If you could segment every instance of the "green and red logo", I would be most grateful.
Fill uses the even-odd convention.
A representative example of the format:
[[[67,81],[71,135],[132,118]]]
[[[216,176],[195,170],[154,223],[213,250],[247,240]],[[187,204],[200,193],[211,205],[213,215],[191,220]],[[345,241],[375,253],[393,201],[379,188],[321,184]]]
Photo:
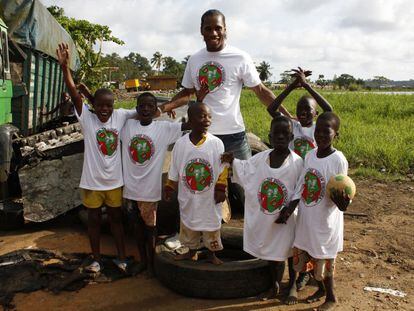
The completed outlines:
[[[129,146],[129,152],[131,159],[135,164],[140,165],[145,165],[152,157],[154,153],[154,146],[153,142],[151,138],[147,136],[142,134],[138,134],[133,137],[130,141]]]
[[[304,186],[302,194],[302,199],[307,206],[313,206],[319,203],[323,198],[325,194],[325,180],[321,173],[315,169],[310,168],[305,175]]]
[[[315,148],[315,144],[314,144],[313,140],[307,137],[304,136],[302,137],[295,138],[294,143],[294,152],[300,156],[304,159],[307,153],[311,150]]]
[[[101,151],[103,155],[108,156],[113,156],[115,153],[117,149],[118,143],[118,132],[116,129],[112,129],[100,128],[96,133],[96,137],[98,145],[99,150]]]
[[[192,193],[200,193],[208,190],[213,182],[213,171],[211,165],[204,159],[197,158],[189,161],[185,165],[183,177],[184,183],[187,187]]]
[[[258,194],[258,198],[260,206],[262,212],[266,214],[273,214],[280,211],[286,204],[287,196],[287,191],[286,187],[280,180],[271,178],[264,179],[259,188]]]
[[[198,73],[198,81],[200,86],[206,84],[207,84],[210,92],[213,92],[223,85],[223,84],[225,80],[225,72],[223,66],[216,62],[215,62],[210,61],[204,64],[203,64]]]

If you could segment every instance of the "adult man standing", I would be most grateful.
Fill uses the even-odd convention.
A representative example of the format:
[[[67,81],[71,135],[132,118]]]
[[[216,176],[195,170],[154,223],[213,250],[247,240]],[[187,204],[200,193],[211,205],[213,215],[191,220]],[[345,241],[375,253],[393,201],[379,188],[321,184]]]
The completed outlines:
[[[251,157],[251,152],[246,136],[244,123],[240,109],[240,97],[243,84],[253,91],[262,103],[267,107],[274,101],[275,95],[263,85],[251,57],[245,52],[226,44],[226,29],[225,16],[219,10],[208,10],[202,15],[200,31],[207,46],[189,57],[182,82],[184,88],[168,102],[161,106],[161,111],[170,113],[176,108],[186,104],[194,93],[203,93],[203,102],[210,107],[211,115],[211,125],[208,131],[223,141],[226,152],[233,152],[235,158],[245,160]],[[230,184],[229,189],[229,197],[231,204],[243,205],[244,199],[243,191],[237,184]],[[282,105],[280,109],[284,114],[289,115]]]
[[[237,159],[247,159],[252,155],[246,138],[244,122],[240,110],[240,97],[243,84],[253,91],[266,107],[272,103],[275,98],[274,94],[262,84],[251,57],[247,53],[226,44],[226,30],[225,17],[219,10],[208,10],[201,16],[201,33],[207,46],[191,56],[188,61],[182,82],[184,89],[175,96],[171,100],[160,107],[163,112],[170,112],[174,109],[188,103],[191,95],[203,88],[208,90],[203,102],[211,108],[212,122],[209,131],[223,141],[226,151],[232,151]],[[282,112],[287,113],[282,106]]]

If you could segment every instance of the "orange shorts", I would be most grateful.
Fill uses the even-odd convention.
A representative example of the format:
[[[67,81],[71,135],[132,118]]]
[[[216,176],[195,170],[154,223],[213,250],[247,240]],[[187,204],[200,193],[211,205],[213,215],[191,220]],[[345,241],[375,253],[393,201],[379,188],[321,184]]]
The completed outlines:
[[[306,272],[314,270],[314,276],[316,280],[321,281],[327,277],[333,277],[335,268],[335,258],[327,259],[318,259],[311,257],[306,251],[293,247],[293,264],[295,271],[300,272]]]

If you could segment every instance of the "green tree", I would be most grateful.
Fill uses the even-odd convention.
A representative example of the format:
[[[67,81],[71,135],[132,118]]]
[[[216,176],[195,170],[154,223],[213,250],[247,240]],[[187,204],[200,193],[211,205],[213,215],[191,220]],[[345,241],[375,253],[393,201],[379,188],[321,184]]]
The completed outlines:
[[[151,59],[151,65],[153,65],[156,69],[158,74],[160,73],[160,69],[163,63],[163,58],[162,54],[158,51],[154,53],[152,58]]]
[[[315,81],[316,85],[320,86],[321,88],[325,87],[328,83],[328,80],[326,80],[324,75],[322,74],[321,74],[317,77],[319,78]]]
[[[388,85],[391,80],[383,76],[374,76],[371,82],[372,82],[373,86],[377,88],[383,87]]]
[[[179,78],[182,77],[185,69],[185,66],[174,59],[173,57],[168,56],[163,58],[163,70],[162,72],[167,75],[171,75],[177,77],[175,78]]]
[[[333,83],[341,88],[349,88],[349,86],[351,83],[356,84],[357,80],[351,75],[347,74],[341,74],[340,76],[334,79]]]
[[[89,21],[70,18],[64,15],[64,9],[57,6],[52,6],[47,8],[48,10],[71,36],[74,41],[80,57],[81,65],[80,69],[76,74],[77,79],[84,82],[89,86],[96,89],[102,81],[100,81],[101,62],[102,52],[102,46],[103,42],[113,42],[120,45],[124,45],[124,42],[118,38],[112,35],[112,32],[108,26],[90,23]],[[98,50],[94,50],[96,46]]]
[[[270,64],[265,61],[263,61],[258,65],[260,66],[256,66],[256,68],[259,74],[260,79],[264,82],[265,81],[269,80],[272,74],[270,71],[271,67]]]
[[[289,70],[285,70],[284,72],[280,74],[281,79],[277,82],[279,83],[288,84],[292,82],[293,81],[292,72]]]

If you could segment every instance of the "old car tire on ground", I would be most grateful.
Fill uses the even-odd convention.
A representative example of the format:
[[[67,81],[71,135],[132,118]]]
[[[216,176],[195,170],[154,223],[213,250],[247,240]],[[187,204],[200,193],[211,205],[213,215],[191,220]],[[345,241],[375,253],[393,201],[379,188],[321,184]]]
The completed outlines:
[[[232,237],[229,244],[226,233],[228,229],[224,228],[223,233],[223,239],[224,249],[218,256],[224,258],[234,258],[230,261],[226,261],[221,265],[217,266],[202,260],[197,262],[188,260],[182,261],[174,261],[174,253],[163,251],[155,255],[155,266],[157,278],[167,287],[183,295],[194,297],[216,299],[222,299],[255,296],[269,289],[271,285],[271,281],[267,262],[250,256],[239,248],[233,248],[233,246],[239,245],[242,240],[242,228],[230,228]]]

